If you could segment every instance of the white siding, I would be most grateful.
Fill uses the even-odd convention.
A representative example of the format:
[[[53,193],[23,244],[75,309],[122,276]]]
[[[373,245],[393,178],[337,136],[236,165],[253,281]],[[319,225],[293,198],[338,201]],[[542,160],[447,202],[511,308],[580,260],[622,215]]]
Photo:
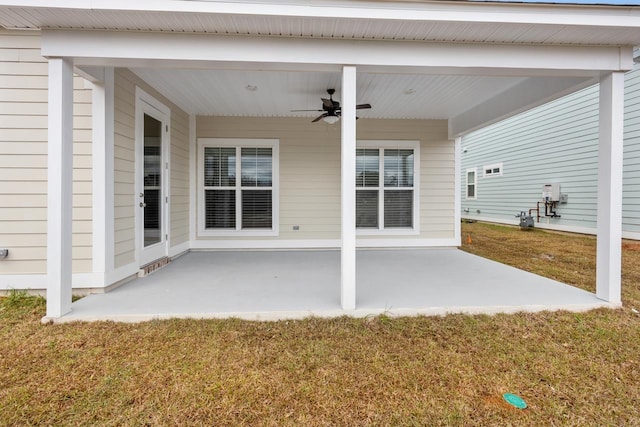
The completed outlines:
[[[37,274],[46,272],[47,186],[47,98],[48,68],[46,60],[40,56],[40,36],[38,32],[0,30],[0,247],[9,248],[11,257],[0,261],[0,274]],[[74,112],[74,128],[73,269],[75,273],[90,272],[92,268],[91,251],[92,244],[91,143],[91,94],[80,77],[75,77]]]
[[[340,126],[321,123],[311,123],[309,118],[246,118],[198,116],[196,134],[198,138],[258,138],[279,139],[280,165],[280,235],[276,237],[263,237],[263,239],[287,240],[306,239],[319,240],[340,238]],[[447,121],[435,120],[362,120],[357,123],[358,140],[419,140],[421,144],[421,192],[420,196],[421,212],[421,235],[411,236],[385,236],[393,238],[454,238],[454,143],[447,139]],[[293,226],[300,226],[298,231],[293,230]],[[210,237],[201,237],[200,239],[217,239]],[[257,238],[245,237],[252,240]]]
[[[494,220],[502,222],[516,222],[514,215],[521,211],[533,208],[541,197],[543,183],[561,183],[561,192],[569,195],[568,203],[559,205],[557,211],[561,218],[542,218],[543,223],[548,223],[571,231],[575,227],[595,232],[596,220],[598,128],[598,87],[594,86],[467,135],[463,139],[462,172],[469,168],[478,168],[476,200],[467,200],[463,177],[462,198],[463,218],[477,218]],[[640,233],[640,69],[626,74],[625,104],[623,231]],[[486,164],[503,162],[503,176],[484,177],[482,167]]]

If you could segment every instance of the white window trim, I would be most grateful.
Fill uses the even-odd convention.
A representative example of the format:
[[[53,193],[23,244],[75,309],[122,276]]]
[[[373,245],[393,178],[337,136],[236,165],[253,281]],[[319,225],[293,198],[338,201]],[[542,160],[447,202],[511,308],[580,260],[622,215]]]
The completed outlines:
[[[381,200],[378,207],[378,229],[374,229],[356,228],[356,235],[363,236],[376,236],[387,235],[391,236],[420,235],[420,141],[410,140],[358,140],[355,148],[389,149],[412,149],[414,153],[413,219],[413,228],[384,228],[384,204]],[[381,165],[384,160],[384,156],[380,156]],[[380,184],[384,185],[382,175]],[[382,167],[378,170],[382,171]]]
[[[477,182],[477,168],[470,168],[466,170],[465,175],[465,194],[466,200],[477,200],[477,194],[478,189]],[[468,190],[469,182],[468,177],[470,172],[474,172],[474,180],[473,184],[474,188],[474,196],[469,198],[468,194]]]
[[[197,195],[198,223],[198,237],[243,236],[272,236],[274,237],[279,235],[279,140],[275,139],[240,139],[218,138],[197,138]],[[204,151],[205,147],[232,147],[237,148],[268,147],[272,148],[272,228],[269,230],[251,229],[245,230],[219,230],[205,229],[204,177]]]
[[[501,161],[500,163],[496,163],[483,166],[483,177],[489,177],[502,176],[503,174],[503,164]],[[499,168],[500,171],[495,173],[492,172],[488,174],[486,173],[487,169],[493,170],[495,168]]]

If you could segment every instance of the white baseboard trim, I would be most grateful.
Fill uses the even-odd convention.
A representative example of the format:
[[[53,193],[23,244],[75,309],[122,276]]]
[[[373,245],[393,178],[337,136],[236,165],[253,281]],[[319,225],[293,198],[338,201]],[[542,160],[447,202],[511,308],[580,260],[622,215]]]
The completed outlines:
[[[133,276],[137,275],[138,271],[140,270],[140,266],[134,263],[133,263],[117,268],[111,272],[105,275],[104,287],[107,287]]]
[[[20,275],[0,275],[0,290],[43,290],[47,288],[47,274],[22,274]],[[99,288],[104,287],[104,282],[100,274],[96,273],[77,273],[72,275],[72,289]]]
[[[438,238],[430,239],[426,238],[416,239],[360,239],[356,241],[356,248],[410,248],[433,247],[456,247],[460,245],[455,238]]]
[[[214,250],[237,249],[308,249],[331,248],[339,248],[341,243],[339,239],[313,240],[305,240],[302,239],[298,240],[196,240],[190,242],[190,250]]]
[[[139,267],[134,264],[128,264],[105,274],[101,273],[76,273],[72,275],[72,289],[94,289],[98,290],[106,288],[112,285],[137,274]],[[0,290],[46,290],[47,286],[47,274],[19,274],[17,275],[0,275]]]
[[[314,240],[201,240],[191,241],[190,250],[217,250],[250,249],[339,249],[342,242],[338,239],[333,239],[319,240]],[[356,242],[356,247],[361,248],[381,248],[434,247],[454,247],[459,246],[459,242],[455,238],[439,239],[433,239],[397,238],[395,239],[358,239]]]
[[[46,288],[46,274],[24,274],[22,275],[0,275],[0,290],[28,290],[35,289],[40,290]]]
[[[169,248],[169,250],[168,254],[169,258],[174,258],[179,256],[189,251],[191,242],[187,241],[183,243]]]

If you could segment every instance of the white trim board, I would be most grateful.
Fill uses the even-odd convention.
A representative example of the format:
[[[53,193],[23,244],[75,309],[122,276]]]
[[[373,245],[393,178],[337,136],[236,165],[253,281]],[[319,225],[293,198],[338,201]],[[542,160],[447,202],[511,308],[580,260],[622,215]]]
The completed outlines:
[[[103,289],[136,275],[140,268],[133,263],[118,268],[107,274],[97,273],[74,273],[72,276],[72,289]],[[47,287],[47,274],[13,274],[11,275],[0,275],[0,290],[22,289],[27,290],[45,290]]]
[[[190,240],[195,240],[197,237],[197,171],[197,139],[196,134],[197,118],[195,114],[190,114],[189,117],[189,194],[189,236]]]
[[[115,196],[114,185],[114,97],[115,89],[113,68],[100,69],[104,81],[87,84],[92,88],[92,198],[93,202],[92,211],[92,234],[93,238],[92,247],[93,271],[97,273],[103,272],[107,274],[114,270],[115,233],[114,204]]]
[[[454,224],[455,228],[454,233],[457,247],[461,245],[461,197],[462,199],[461,190],[461,166],[462,162],[461,158],[462,154],[462,137],[457,137],[454,141],[454,193],[455,191],[454,200],[454,213],[455,211]]]
[[[189,251],[190,247],[190,243],[191,242],[187,241],[180,244],[169,248],[169,250],[168,257],[174,259],[172,258],[176,258]]]
[[[418,43],[407,41],[375,41],[219,35],[82,30],[56,30],[44,29],[42,33],[42,55],[46,57],[72,57],[78,65],[157,66],[185,66],[184,61],[193,62],[193,66],[209,66],[222,63],[231,64],[245,63],[262,64],[288,64],[309,68],[309,63],[327,70],[340,71],[343,63],[366,67],[365,72],[385,72],[391,67],[432,68],[431,72],[469,74],[470,70],[479,70],[486,75],[511,74],[525,77],[539,75],[596,77],[600,71],[627,71],[633,67],[632,48],[615,46],[591,46],[527,45],[464,43]]]
[[[201,240],[191,241],[190,250],[261,249],[339,249],[341,246],[341,240],[337,239],[315,240],[263,240]],[[422,239],[412,238],[400,239],[374,239],[356,239],[356,247],[361,248],[406,248],[433,247],[457,247],[458,244],[455,238]]]

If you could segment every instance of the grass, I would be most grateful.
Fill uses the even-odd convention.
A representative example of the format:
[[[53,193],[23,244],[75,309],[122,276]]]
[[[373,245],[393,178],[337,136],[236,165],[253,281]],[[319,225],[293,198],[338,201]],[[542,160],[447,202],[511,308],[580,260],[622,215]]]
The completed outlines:
[[[640,307],[640,253],[638,244],[626,243],[624,254],[623,294],[625,307],[619,310],[597,310],[585,313],[554,312],[488,316],[451,315],[443,317],[339,319],[269,322],[172,320],[130,324],[104,322],[55,325],[40,325],[39,320],[44,313],[44,300],[16,293],[0,302],[0,425],[265,425],[329,425],[333,426],[380,425],[577,425],[640,425],[640,317],[630,309]],[[594,289],[595,239],[515,229],[478,223],[463,225],[463,240],[472,239],[463,249],[589,289]],[[530,406],[524,411],[510,407],[501,398],[506,391],[521,395]]]

